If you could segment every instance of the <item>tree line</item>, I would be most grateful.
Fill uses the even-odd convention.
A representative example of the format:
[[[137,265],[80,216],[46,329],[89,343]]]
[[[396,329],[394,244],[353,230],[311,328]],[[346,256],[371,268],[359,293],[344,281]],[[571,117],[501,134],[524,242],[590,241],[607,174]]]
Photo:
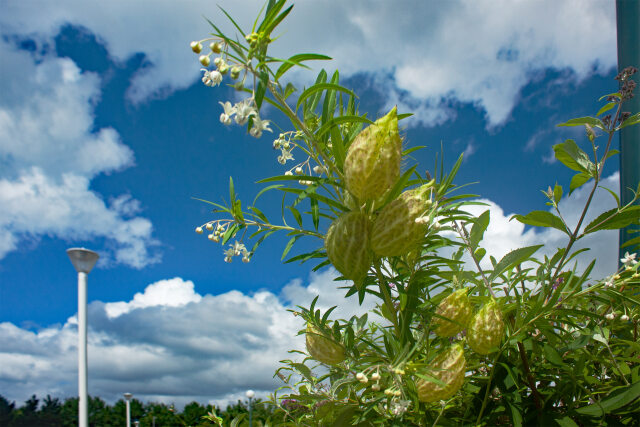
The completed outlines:
[[[248,421],[248,403],[238,400],[236,404],[230,405],[223,411],[210,405],[204,406],[195,401],[188,404],[180,411],[176,410],[173,405],[152,402],[144,403],[136,399],[131,399],[130,404],[132,427],[137,420],[139,427],[210,426],[214,424],[202,417],[213,411],[224,420],[223,425],[230,425],[233,420],[241,417],[244,421],[241,425]],[[78,425],[78,397],[72,397],[62,400],[56,397],[47,396],[41,400],[34,395],[19,406],[0,395],[0,427],[62,427]],[[89,425],[97,427],[121,427],[126,425],[126,405],[123,398],[111,406],[99,397],[89,397],[88,407],[89,417]],[[255,426],[262,425],[262,421],[269,419],[272,414],[271,409],[257,399],[253,403],[252,416]]]

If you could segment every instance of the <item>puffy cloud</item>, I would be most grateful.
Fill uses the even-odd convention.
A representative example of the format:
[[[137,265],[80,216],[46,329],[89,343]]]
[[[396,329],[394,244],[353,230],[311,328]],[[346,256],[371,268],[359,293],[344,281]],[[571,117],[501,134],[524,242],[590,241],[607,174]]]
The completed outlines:
[[[291,348],[304,349],[304,338],[295,334],[304,326],[300,318],[292,315],[287,309],[309,304],[316,295],[321,295],[318,307],[324,310],[339,302],[341,307],[332,317],[350,317],[371,308],[371,304],[359,307],[355,298],[343,301],[344,291],[336,289],[335,272],[328,270],[319,274],[311,274],[306,285],[299,280],[286,284],[280,296],[263,290],[248,296],[236,290],[217,295],[200,295],[195,291],[193,282],[179,278],[158,281],[149,285],[129,301],[104,303],[97,301],[90,304],[88,314],[89,393],[111,401],[119,399],[124,389],[144,400],[171,402],[182,405],[193,400],[223,404],[235,401],[249,388],[264,396],[282,383],[273,377],[281,359],[295,357],[287,353]],[[34,332],[6,323],[0,323],[0,386],[6,399],[22,401],[32,394],[67,396],[76,395],[77,319],[74,315],[63,325],[56,325]]]
[[[482,267],[490,267],[489,255],[493,256],[498,260],[509,252],[520,247],[544,244],[544,246],[535,256],[547,255],[552,256],[558,248],[567,247],[568,237],[560,231],[552,228],[525,228],[525,225],[515,220],[509,221],[513,214],[506,214],[500,206],[490,200],[480,199],[488,206],[470,206],[464,209],[476,216],[488,209],[490,213],[490,223],[484,235],[484,239],[480,246],[487,250],[487,254],[481,263]],[[596,263],[590,277],[598,279],[611,275],[617,270],[618,240],[618,230],[609,230],[587,235],[573,246],[573,251],[584,248],[592,249],[577,256],[579,270],[585,268],[591,260],[595,259]],[[591,183],[575,191],[569,196],[564,197],[559,204],[559,209],[566,223],[572,230],[576,227],[591,190]],[[600,214],[615,207],[616,203],[612,196],[601,188],[597,188],[588,211],[581,226],[581,230]],[[617,172],[610,176],[602,179],[600,185],[618,193],[619,185],[619,173]]]
[[[430,2],[409,0],[404,3],[330,0],[323,2],[298,2],[287,20],[276,32],[283,35],[274,46],[274,56],[313,51],[330,55],[344,76],[366,73],[372,76],[389,105],[396,104],[417,113],[411,123],[433,125],[454,117],[450,104],[457,101],[474,104],[485,112],[488,124],[492,126],[507,121],[521,88],[538,72],[547,68],[570,71],[579,80],[592,74],[608,71],[616,62],[615,7],[611,2],[571,0],[558,3],[552,0],[516,2],[504,0]],[[231,34],[235,31],[221,12],[205,1],[179,2],[162,1],[151,4],[144,2],[103,2],[86,9],[79,0],[67,0],[53,3],[38,3],[38,12],[34,13],[32,2],[4,2],[1,22],[5,33],[38,35],[46,40],[52,38],[63,24],[69,23],[86,27],[104,41],[111,55],[121,60],[140,52],[145,54],[151,65],[138,73],[129,92],[131,99],[138,101],[185,87],[193,82],[200,67],[188,47],[188,41],[205,36],[210,30],[201,16],[205,15]],[[227,0],[219,3],[246,29],[252,25],[254,15],[264,3],[257,0],[238,2]],[[312,76],[308,73],[298,79],[309,80]]]
[[[100,79],[93,73],[84,73],[69,59],[38,55],[14,48],[3,39],[0,43],[0,54],[4,59],[0,65],[0,92],[8,94],[0,100],[0,171],[0,259],[17,248],[22,239],[50,235],[65,239],[91,239],[106,236],[109,248],[102,252],[102,263],[112,261],[140,268],[158,260],[158,256],[149,250],[157,244],[152,235],[152,224],[148,219],[134,215],[140,210],[139,203],[126,194],[113,199],[110,207],[97,193],[90,189],[91,178],[99,174],[120,170],[133,164],[133,152],[120,139],[115,129],[105,128],[94,130],[93,108],[100,95]]]

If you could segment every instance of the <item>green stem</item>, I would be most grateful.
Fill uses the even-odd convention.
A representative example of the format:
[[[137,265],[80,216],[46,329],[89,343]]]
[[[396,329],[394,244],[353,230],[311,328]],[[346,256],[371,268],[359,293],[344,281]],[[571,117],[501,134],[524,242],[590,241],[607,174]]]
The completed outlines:
[[[386,280],[380,269],[380,262],[381,261],[377,260],[374,265],[378,279],[378,283],[380,291],[383,297],[384,303],[392,319],[388,319],[392,321],[398,339],[401,337],[401,331],[398,324],[397,316],[397,312],[390,293],[387,281]]]
[[[550,286],[554,283],[562,269],[564,261],[568,255],[570,250],[577,239],[578,241],[578,233],[585,217],[599,183],[604,166],[611,144],[615,130],[615,126],[621,110],[621,104],[619,104],[615,115],[612,121],[611,129],[608,130],[609,136],[605,150],[601,162],[595,162],[596,171],[595,182],[581,215],[579,221],[570,237],[569,242],[567,246],[552,278],[551,277]]]
[[[492,380],[494,376],[496,364],[502,352],[499,352],[493,362],[491,372],[483,400],[483,402],[476,421],[476,425],[480,425],[480,421],[482,417],[484,411],[488,402],[488,398],[490,393]]]
[[[475,264],[477,269],[481,275],[481,276],[486,287],[494,299],[497,298],[483,271],[471,248],[469,237],[467,230],[462,226],[458,226],[457,222],[454,219],[453,223],[456,230],[465,243],[465,246]]]

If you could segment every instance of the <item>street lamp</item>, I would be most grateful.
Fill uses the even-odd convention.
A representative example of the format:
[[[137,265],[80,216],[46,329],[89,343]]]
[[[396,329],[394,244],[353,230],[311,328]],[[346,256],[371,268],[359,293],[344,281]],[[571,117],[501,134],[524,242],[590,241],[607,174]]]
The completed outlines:
[[[254,398],[255,394],[256,393],[252,390],[249,390],[246,392],[246,396],[249,400],[249,427],[252,427],[252,399]]]
[[[82,248],[71,248],[66,251],[72,263],[78,274],[78,379],[79,399],[78,406],[79,422],[79,427],[88,427],[88,403],[87,390],[88,386],[87,375],[87,278],[99,257],[96,252]]]
[[[124,393],[125,402],[126,408],[126,427],[131,427],[131,420],[130,405],[130,401],[132,397],[132,393]]]

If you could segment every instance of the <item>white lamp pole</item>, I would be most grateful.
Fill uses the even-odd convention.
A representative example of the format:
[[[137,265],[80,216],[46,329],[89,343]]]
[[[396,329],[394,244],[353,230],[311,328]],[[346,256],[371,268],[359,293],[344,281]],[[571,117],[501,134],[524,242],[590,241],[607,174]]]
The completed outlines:
[[[88,386],[87,375],[87,280],[89,272],[91,271],[99,257],[96,252],[82,248],[71,248],[66,251],[72,263],[78,274],[78,381],[79,401],[78,403],[79,427],[88,427],[88,399],[87,390]]]
[[[252,390],[249,390],[246,392],[246,396],[249,400],[249,427],[252,427],[252,399],[254,398],[255,394],[256,393]]]
[[[130,401],[132,397],[132,393],[124,393],[126,408],[126,427],[131,427],[131,420],[130,405]]]

